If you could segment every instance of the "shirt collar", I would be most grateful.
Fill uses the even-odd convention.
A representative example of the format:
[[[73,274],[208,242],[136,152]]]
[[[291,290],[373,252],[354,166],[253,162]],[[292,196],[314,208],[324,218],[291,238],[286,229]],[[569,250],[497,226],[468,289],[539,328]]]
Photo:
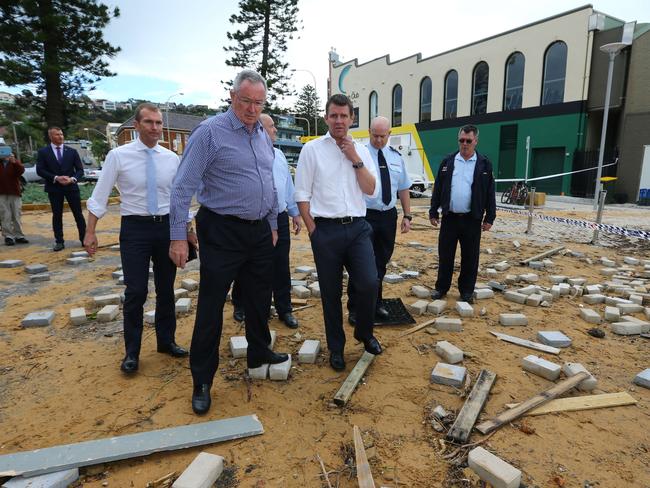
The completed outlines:
[[[60,147],[62,151],[63,150],[64,144],[62,144],[59,146],[55,145],[54,143],[50,143],[50,144],[54,152],[55,151],[57,147]]]
[[[159,152],[161,151],[161,147],[157,144],[152,148],[150,148],[143,143],[139,138],[137,138],[134,143],[135,144],[138,151],[143,150],[153,149],[154,151]]]
[[[243,128],[248,132],[248,127],[238,118],[230,106],[226,113],[226,117],[229,121],[233,129],[238,129]],[[259,131],[262,127],[258,119],[253,129],[253,132]]]
[[[477,160],[477,155],[476,150],[473,155],[467,160],[466,160],[460,155],[460,151],[456,153],[455,159],[460,161],[469,163],[472,162],[476,162]]]

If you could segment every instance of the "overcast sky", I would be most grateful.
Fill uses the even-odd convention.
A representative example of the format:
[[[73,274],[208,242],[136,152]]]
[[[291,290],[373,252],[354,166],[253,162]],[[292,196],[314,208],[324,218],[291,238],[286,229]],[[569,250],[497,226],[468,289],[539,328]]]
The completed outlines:
[[[315,77],[319,95],[325,99],[328,70],[328,52],[333,46],[343,61],[355,58],[362,62],[387,54],[395,60],[420,52],[426,57],[584,5],[584,0],[547,0],[525,3],[518,0],[489,0],[485,2],[449,2],[425,0],[401,0],[391,3],[374,0],[300,0],[299,5],[303,28],[289,47],[286,58],[292,68],[311,71]],[[120,7],[121,15],[107,27],[105,38],[123,49],[109,64],[117,76],[102,80],[89,96],[117,101],[135,98],[164,102],[177,92],[172,101],[187,104],[193,103],[217,107],[226,94],[220,80],[231,79],[236,71],[225,65],[226,32],[233,29],[227,18],[237,11],[238,0],[192,0],[181,2],[174,0],[103,0],[107,5]],[[600,0],[593,4],[595,9],[626,21],[650,22],[650,0]],[[291,74],[295,90],[312,81],[312,75],[302,70]],[[284,105],[292,105],[293,100],[286,100]],[[18,92],[18,87],[7,91]]]

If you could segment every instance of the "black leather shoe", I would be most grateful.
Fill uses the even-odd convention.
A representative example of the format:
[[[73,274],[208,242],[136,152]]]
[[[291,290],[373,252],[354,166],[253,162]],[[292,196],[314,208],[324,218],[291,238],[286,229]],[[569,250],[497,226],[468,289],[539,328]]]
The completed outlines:
[[[341,371],[345,370],[346,365],[343,354],[342,352],[331,352],[329,360],[331,367],[336,371]]]
[[[446,292],[441,292],[437,290],[433,290],[431,294],[431,298],[434,300],[441,299],[446,296]]]
[[[26,238],[23,237],[15,239],[16,244],[28,244],[29,242]]]
[[[161,353],[165,353],[170,355],[174,357],[185,357],[189,354],[187,350],[173,342],[166,345],[159,345],[157,348],[157,352]]]
[[[55,243],[54,248],[53,246],[53,251],[57,252],[63,250],[65,247],[64,243]]]
[[[265,364],[275,364],[282,363],[288,360],[288,354],[282,353],[276,353],[270,350],[262,357],[258,359],[249,359],[247,363],[248,368],[253,369],[257,368]]]
[[[192,399],[192,409],[197,415],[201,415],[207,413],[211,405],[211,401],[210,392],[211,384],[201,384],[199,385],[194,385]]]
[[[139,361],[137,357],[133,355],[127,354],[123,360],[120,368],[123,372],[127,374],[131,374],[135,373],[138,369]]]
[[[280,320],[285,323],[286,326],[292,329],[298,328],[299,324],[297,320],[290,311],[289,313],[283,314],[280,318]]]
[[[382,353],[382,348],[378,341],[375,337],[371,335],[368,339],[363,340],[358,338],[355,335],[355,339],[361,342],[363,342],[365,350],[370,353],[374,355],[378,355]]]
[[[240,322],[244,322],[245,320],[245,314],[244,309],[240,308],[235,308],[233,312],[233,317],[235,321]]]
[[[473,294],[462,294],[460,298],[461,300],[462,301],[471,304],[475,301],[474,300]]]
[[[375,319],[380,321],[384,321],[389,319],[390,318],[390,314],[388,310],[384,307],[380,306],[376,308],[375,315]]]
[[[356,313],[357,312],[349,311],[348,318],[348,323],[352,326],[356,326],[357,322],[357,318]]]
[[[6,238],[5,239],[5,245],[9,246],[13,246],[15,243],[14,239],[8,237]]]

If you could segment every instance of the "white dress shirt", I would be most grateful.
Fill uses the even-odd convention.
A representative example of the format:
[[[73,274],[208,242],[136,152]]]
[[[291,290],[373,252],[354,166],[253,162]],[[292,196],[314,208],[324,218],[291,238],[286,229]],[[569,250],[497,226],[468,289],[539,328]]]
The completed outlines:
[[[50,143],[50,145],[57,161],[59,161],[59,160],[57,156],[57,148],[61,149],[60,150],[61,158],[63,158],[64,147],[64,143],[59,146],[58,146],[52,143]],[[61,175],[56,175],[53,179],[53,183],[55,183],[56,182],[56,178]],[[77,179],[75,177],[71,177],[74,183],[77,183]]]
[[[348,216],[361,217],[366,215],[366,206],[363,193],[357,181],[356,172],[351,163],[343,153],[329,133],[305,144],[301,151],[297,168],[295,185],[296,189],[295,196],[296,202],[309,202],[311,217],[339,218]],[[375,179],[375,186],[374,193],[369,197],[376,197],[382,186],[378,183],[377,170],[368,150],[365,146],[355,142],[355,149],[365,166]]]
[[[87,208],[96,217],[101,218],[107,211],[107,202],[113,187],[117,186],[120,196],[120,212],[121,216],[134,215],[150,215],[147,206],[147,193],[146,170],[147,147],[139,139],[111,150],[107,155],[98,181],[91,197],[87,202]],[[169,213],[170,194],[172,183],[180,162],[178,156],[173,152],[157,144],[153,149],[153,157],[156,168],[156,175],[158,206],[158,215],[165,215]]]
[[[449,210],[454,213],[467,213],[471,212],[471,207],[472,185],[474,177],[474,172],[477,159],[476,152],[466,161],[458,152],[455,157],[454,166],[451,183],[450,205]]]

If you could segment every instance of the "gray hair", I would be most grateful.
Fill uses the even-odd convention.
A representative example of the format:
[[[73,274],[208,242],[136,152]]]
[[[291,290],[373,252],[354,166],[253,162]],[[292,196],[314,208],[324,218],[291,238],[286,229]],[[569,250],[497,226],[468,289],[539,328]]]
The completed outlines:
[[[233,82],[232,90],[235,92],[238,92],[242,83],[247,80],[253,84],[262,83],[266,93],[268,90],[266,81],[257,71],[249,69],[245,69],[237,74]]]
[[[464,133],[468,134],[473,132],[475,134],[475,138],[479,138],[479,130],[476,126],[472,125],[466,125],[462,127],[459,130],[458,136],[459,136],[463,133]]]

